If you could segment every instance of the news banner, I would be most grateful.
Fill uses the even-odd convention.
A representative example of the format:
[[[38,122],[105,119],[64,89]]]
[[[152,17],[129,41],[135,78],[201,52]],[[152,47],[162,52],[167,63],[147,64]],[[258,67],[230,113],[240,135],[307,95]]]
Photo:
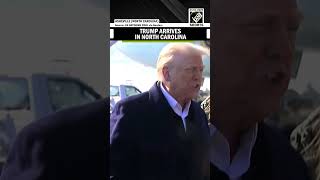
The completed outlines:
[[[210,23],[204,23],[203,8],[189,8],[189,23],[162,23],[157,19],[115,19],[110,25],[110,40],[121,40],[154,41],[189,40],[210,40]]]

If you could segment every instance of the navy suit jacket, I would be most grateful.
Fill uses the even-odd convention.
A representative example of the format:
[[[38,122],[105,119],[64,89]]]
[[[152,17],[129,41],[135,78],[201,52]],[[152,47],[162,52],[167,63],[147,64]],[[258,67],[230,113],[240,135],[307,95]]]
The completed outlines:
[[[108,134],[107,119],[109,115],[108,99],[97,101],[93,103],[76,107],[70,109],[64,110],[34,122],[23,129],[19,134],[9,154],[0,179],[3,180],[93,180],[107,179],[107,166],[108,162],[107,158]]]
[[[187,130],[185,131],[181,118],[175,114],[162,93],[157,82],[149,91],[135,96],[130,97],[117,103],[111,115],[110,144],[110,179],[123,180],[198,180],[209,178],[210,171],[209,166],[208,150],[209,130],[207,120],[204,112],[197,103],[192,102],[189,110],[189,114],[186,121],[187,125]]]

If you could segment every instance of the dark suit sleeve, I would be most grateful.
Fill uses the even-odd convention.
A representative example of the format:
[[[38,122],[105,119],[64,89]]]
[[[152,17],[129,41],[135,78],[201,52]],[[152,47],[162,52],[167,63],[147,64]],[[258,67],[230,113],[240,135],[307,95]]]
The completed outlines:
[[[135,116],[131,115],[133,113],[128,112],[126,106],[120,103],[118,103],[115,107],[111,115],[110,120],[110,133],[111,131],[110,140],[110,180],[133,180],[138,179],[137,156],[138,156],[136,142],[137,140],[135,128],[136,119],[133,117],[137,117],[138,115]]]
[[[5,164],[1,175],[0,180],[38,180],[42,179],[42,173],[44,168],[41,159],[42,143],[33,132],[31,128],[26,128],[18,135],[12,147]]]

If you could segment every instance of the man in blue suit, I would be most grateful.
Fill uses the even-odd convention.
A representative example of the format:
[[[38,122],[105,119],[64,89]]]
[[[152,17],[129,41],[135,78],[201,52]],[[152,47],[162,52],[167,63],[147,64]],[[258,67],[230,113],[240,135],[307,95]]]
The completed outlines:
[[[132,96],[117,103],[111,115],[110,140],[110,179],[129,180],[198,180],[210,178],[209,169],[208,148],[209,132],[207,120],[204,112],[200,107],[200,105],[191,100],[198,95],[202,81],[202,73],[203,69],[202,56],[206,51],[189,43],[172,43],[163,48],[158,58],[157,65],[158,80],[149,91],[136,96]]]

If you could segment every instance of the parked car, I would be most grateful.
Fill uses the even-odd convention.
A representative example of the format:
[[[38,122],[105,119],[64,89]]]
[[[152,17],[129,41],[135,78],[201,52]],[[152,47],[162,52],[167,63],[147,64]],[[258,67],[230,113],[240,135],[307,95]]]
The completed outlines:
[[[120,100],[130,96],[139,94],[142,92],[139,89],[134,86],[130,85],[110,85],[110,112],[111,112],[115,104]]]
[[[80,80],[66,75],[46,74],[37,74],[31,73],[27,76],[7,75],[0,75],[0,170],[2,165],[5,161],[10,147],[17,133],[24,127],[35,119],[39,119],[51,113],[73,106],[91,102],[102,98],[95,90]]]

